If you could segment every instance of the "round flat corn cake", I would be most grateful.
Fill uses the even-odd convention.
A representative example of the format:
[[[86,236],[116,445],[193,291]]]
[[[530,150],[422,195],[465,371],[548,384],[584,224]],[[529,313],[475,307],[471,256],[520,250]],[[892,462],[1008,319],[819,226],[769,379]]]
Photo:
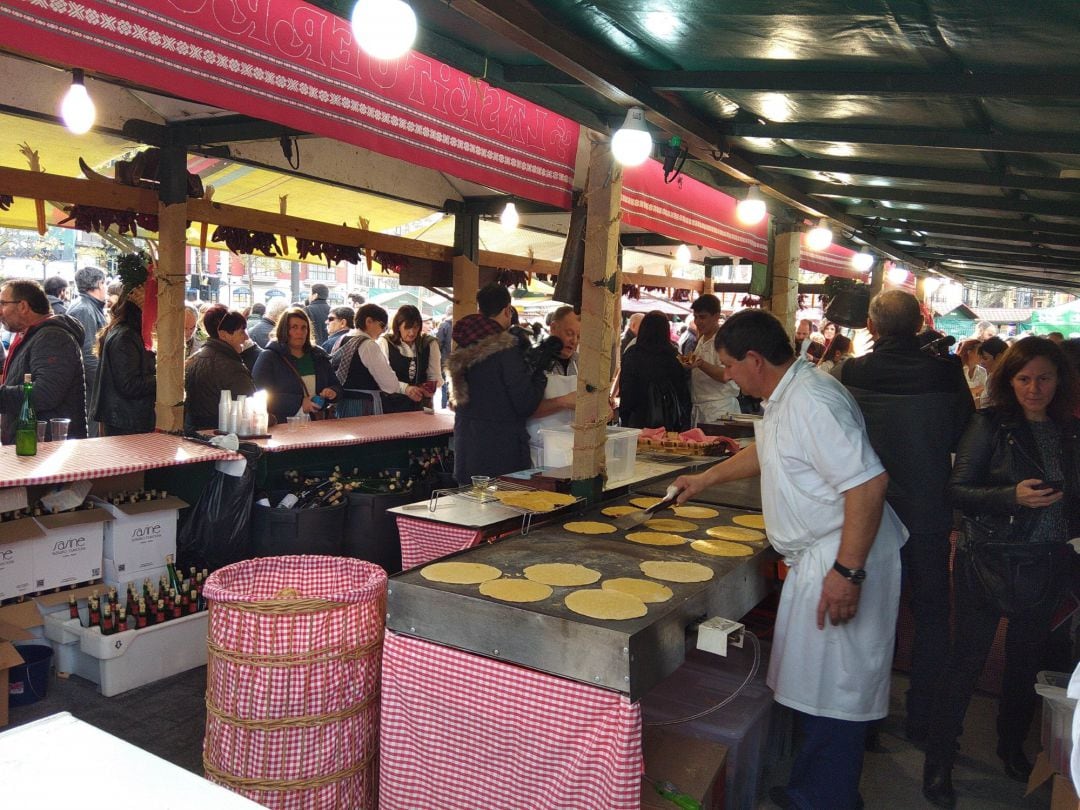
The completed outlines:
[[[631,498],[630,503],[642,509],[646,509],[655,505],[661,502],[663,498],[642,496],[642,497]]]
[[[761,530],[765,529],[765,522],[763,516],[759,514],[745,514],[741,515],[737,515],[732,518],[732,522],[740,526]]]
[[[602,581],[601,585],[602,590],[611,590],[629,594],[638,598],[647,603],[659,603],[664,602],[672,598],[673,592],[666,586],[651,580],[636,578],[616,578]]]
[[[509,507],[529,510],[535,512],[547,512],[574,503],[575,499],[573,496],[561,493],[544,491],[500,491],[493,494],[503,504]]]
[[[738,526],[717,526],[706,529],[706,534],[717,539],[744,542],[759,542],[766,539],[766,535],[757,530]]]
[[[601,510],[602,514],[611,517],[618,517],[640,511],[639,507],[629,506],[610,506]]]
[[[645,561],[639,564],[639,568],[646,576],[665,581],[681,583],[688,583],[710,581],[715,574],[711,568],[697,563],[689,562],[661,561]]]
[[[431,581],[452,584],[478,584],[501,577],[502,573],[501,569],[485,564],[457,562],[441,562],[425,566],[420,572],[421,576]]]
[[[572,592],[566,596],[564,603],[570,611],[593,618],[604,620],[624,620],[642,617],[647,614],[647,606],[642,600],[632,595],[618,591],[599,589],[585,589]]]
[[[695,550],[712,556],[731,557],[750,556],[754,551],[749,547],[743,544],[721,540],[696,540],[691,543],[691,547]]]
[[[646,521],[644,525],[649,528],[657,531],[678,533],[683,532],[690,532],[697,529],[697,524],[682,520],[667,518],[655,518]]]
[[[679,535],[666,532],[650,531],[640,531],[636,532],[630,532],[625,535],[626,539],[633,542],[646,545],[663,546],[668,546],[681,545],[687,542],[687,538]]]
[[[563,529],[573,533],[592,535],[613,533],[617,531],[616,527],[610,524],[594,521],[572,521],[563,525]]]
[[[522,571],[528,580],[546,585],[563,587],[588,585],[597,582],[601,577],[601,573],[597,571],[578,564],[556,563],[530,565]]]
[[[719,511],[711,508],[691,505],[673,506],[673,513],[678,517],[696,519],[710,519],[719,516]]]
[[[501,578],[482,582],[479,588],[480,593],[486,596],[508,602],[523,603],[540,601],[549,597],[553,592],[552,588],[548,585],[526,579],[511,579]]]

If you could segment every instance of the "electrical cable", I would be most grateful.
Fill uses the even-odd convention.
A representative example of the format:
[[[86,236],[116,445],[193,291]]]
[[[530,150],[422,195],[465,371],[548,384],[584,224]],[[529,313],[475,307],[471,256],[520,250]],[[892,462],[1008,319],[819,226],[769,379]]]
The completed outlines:
[[[750,683],[756,675],[760,665],[760,646],[757,636],[751,631],[744,629],[744,635],[750,638],[754,651],[753,663],[742,683],[728,697],[716,704],[695,714],[681,718],[643,723],[643,727],[653,727],[675,725],[694,721],[713,713],[726,706],[739,696]]]

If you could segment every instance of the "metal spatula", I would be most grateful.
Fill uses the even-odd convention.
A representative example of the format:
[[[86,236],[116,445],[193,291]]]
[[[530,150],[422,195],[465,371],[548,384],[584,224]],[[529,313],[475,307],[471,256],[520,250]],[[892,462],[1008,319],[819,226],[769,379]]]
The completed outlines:
[[[681,490],[672,485],[666,490],[664,499],[651,507],[616,518],[613,522],[615,526],[621,530],[627,530],[637,527],[653,517],[658,512],[672,507]]]

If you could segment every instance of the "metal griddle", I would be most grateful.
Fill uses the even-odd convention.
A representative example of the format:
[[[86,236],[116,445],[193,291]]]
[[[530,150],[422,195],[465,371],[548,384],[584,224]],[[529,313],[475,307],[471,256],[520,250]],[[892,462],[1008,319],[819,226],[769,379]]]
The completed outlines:
[[[498,566],[505,576],[519,576],[527,565],[555,562],[578,563],[602,572],[602,579],[618,577],[644,577],[637,565],[644,560],[694,561],[712,568],[716,576],[705,583],[665,583],[675,594],[669,602],[648,605],[649,613],[640,619],[621,621],[596,620],[569,611],[561,600],[575,588],[555,587],[552,597],[537,603],[515,604],[483,597],[475,585],[458,585],[430,582],[419,575],[422,566],[393,576],[389,585],[387,629],[621,692],[636,700],[681,665],[685,655],[687,626],[712,615],[740,618],[771,590],[769,568],[776,555],[767,545],[750,556],[735,558],[710,557],[693,550],[687,545],[672,547],[646,546],[622,540],[620,535],[583,536],[564,531],[561,523],[571,520],[612,520],[599,512],[601,507],[629,503],[625,497],[520,536],[456,553],[442,559]],[[687,536],[704,539],[708,526],[729,524],[737,510],[720,509],[720,517],[707,521],[697,519],[699,530]]]
[[[730,482],[709,487],[694,496],[694,501],[716,507],[726,507],[761,512],[760,476],[753,477]],[[636,487],[635,491],[643,494],[661,497],[672,479]]]

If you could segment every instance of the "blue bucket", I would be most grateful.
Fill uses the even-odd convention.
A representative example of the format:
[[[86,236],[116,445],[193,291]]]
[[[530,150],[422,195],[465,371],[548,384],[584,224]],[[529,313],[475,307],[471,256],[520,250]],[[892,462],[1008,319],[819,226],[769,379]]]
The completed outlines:
[[[8,703],[9,707],[24,706],[34,704],[46,696],[53,653],[51,646],[39,645],[27,645],[16,647],[25,663],[9,668],[9,690]]]

